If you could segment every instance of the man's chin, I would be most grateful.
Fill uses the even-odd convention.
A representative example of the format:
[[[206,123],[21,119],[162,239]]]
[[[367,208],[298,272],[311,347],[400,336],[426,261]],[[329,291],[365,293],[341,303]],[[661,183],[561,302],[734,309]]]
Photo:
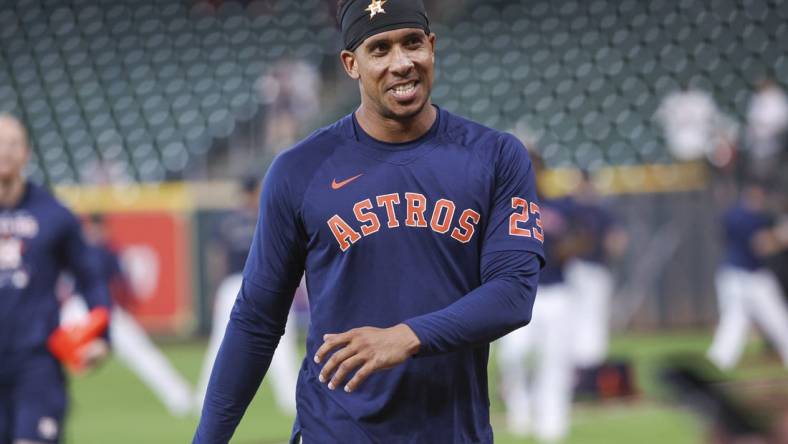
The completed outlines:
[[[425,99],[408,105],[396,104],[387,109],[387,117],[394,120],[401,121],[406,121],[414,118],[420,114],[424,109],[427,102]]]

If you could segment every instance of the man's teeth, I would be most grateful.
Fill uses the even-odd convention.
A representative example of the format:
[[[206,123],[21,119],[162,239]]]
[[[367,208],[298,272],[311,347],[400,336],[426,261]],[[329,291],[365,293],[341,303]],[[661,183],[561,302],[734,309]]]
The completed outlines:
[[[394,92],[398,94],[405,94],[411,92],[415,87],[415,82],[411,82],[411,83],[400,85],[394,88]]]

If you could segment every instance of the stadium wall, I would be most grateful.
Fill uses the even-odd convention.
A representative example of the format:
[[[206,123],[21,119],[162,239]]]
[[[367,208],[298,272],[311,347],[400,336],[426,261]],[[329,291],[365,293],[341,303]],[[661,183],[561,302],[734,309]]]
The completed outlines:
[[[713,221],[715,210],[707,191],[708,175],[705,164],[695,162],[669,165],[616,166],[597,170],[593,175],[596,186],[607,197],[614,212],[629,232],[631,239],[629,250],[625,257],[614,265],[618,283],[614,326],[620,328],[655,328],[688,327],[709,324],[715,317],[714,293],[711,283],[719,249]],[[227,182],[186,182],[113,186],[60,186],[55,193],[80,214],[102,213],[106,215],[112,243],[119,249],[126,264],[131,264],[133,279],[143,281],[141,302],[134,312],[146,328],[155,334],[184,336],[193,333],[206,334],[210,328],[210,309],[220,278],[213,268],[211,242],[216,226],[225,214],[239,205],[236,183]],[[560,196],[572,189],[581,172],[574,169],[552,169],[539,181],[548,196]]]

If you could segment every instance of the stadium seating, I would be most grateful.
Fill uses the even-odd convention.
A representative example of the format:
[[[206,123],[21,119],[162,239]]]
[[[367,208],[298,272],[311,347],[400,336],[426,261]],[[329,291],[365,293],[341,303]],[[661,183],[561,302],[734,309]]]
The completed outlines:
[[[337,30],[324,0],[273,0],[208,2],[200,1],[20,0],[0,12],[0,110],[20,114],[29,125],[35,149],[30,173],[35,178],[57,184],[95,180],[97,167],[111,165],[110,180],[158,181],[183,171],[207,154],[216,139],[225,138],[261,109],[255,82],[270,63],[286,56],[309,59],[317,64],[337,51]],[[747,2],[746,7],[724,0],[651,1],[624,0],[560,1],[469,0],[461,3],[466,11],[453,20],[434,18],[434,30],[439,35],[435,103],[499,129],[529,129],[550,166],[597,166],[671,161],[652,116],[664,94],[689,85],[709,91],[726,114],[741,118],[754,81],[767,74],[784,83],[788,77],[788,13],[780,1]]]
[[[93,181],[103,166],[107,180],[157,181],[184,170],[209,150],[215,138],[225,138],[233,131],[237,122],[248,120],[259,111],[254,84],[270,62],[286,56],[316,59],[335,50],[335,28],[329,13],[315,14],[323,6],[318,0],[294,2],[281,1],[225,2],[217,8],[210,3],[185,0],[162,3],[151,0],[127,2],[77,0],[69,1],[24,0],[0,11],[0,111],[10,111],[23,117],[30,128],[34,149],[31,176],[54,184]]]

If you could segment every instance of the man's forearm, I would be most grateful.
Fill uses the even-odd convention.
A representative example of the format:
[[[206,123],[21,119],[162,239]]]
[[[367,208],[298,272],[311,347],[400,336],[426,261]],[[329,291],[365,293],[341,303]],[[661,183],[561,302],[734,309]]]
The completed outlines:
[[[514,265],[492,277],[479,287],[444,309],[406,320],[404,323],[412,329],[421,342],[419,355],[423,356],[449,352],[471,346],[488,343],[529,322],[534,301],[539,273],[539,258],[535,255],[529,254],[519,258],[512,256],[501,260],[511,261],[514,257]]]

